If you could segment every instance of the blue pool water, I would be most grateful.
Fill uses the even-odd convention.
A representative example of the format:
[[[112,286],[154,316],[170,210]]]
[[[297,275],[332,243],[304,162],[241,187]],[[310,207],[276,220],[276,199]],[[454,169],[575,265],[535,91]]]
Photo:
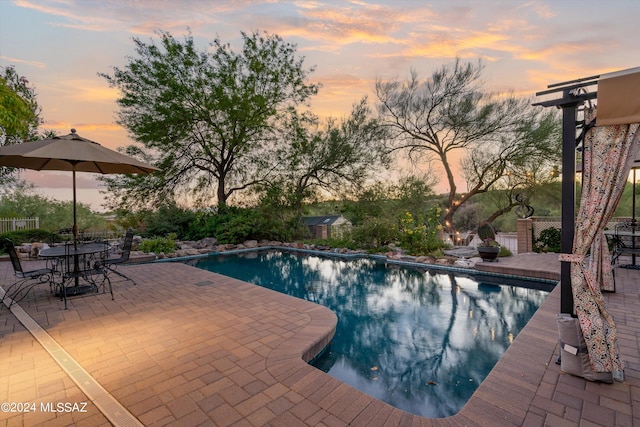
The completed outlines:
[[[467,401],[526,323],[544,301],[549,292],[521,287],[489,285],[460,275],[387,265],[370,259],[349,260],[284,252],[261,251],[235,255],[214,256],[191,261],[192,265],[324,305],[334,311],[338,318],[336,334],[326,352],[314,361],[313,365],[347,384],[407,412],[428,417],[445,417],[457,413]]]

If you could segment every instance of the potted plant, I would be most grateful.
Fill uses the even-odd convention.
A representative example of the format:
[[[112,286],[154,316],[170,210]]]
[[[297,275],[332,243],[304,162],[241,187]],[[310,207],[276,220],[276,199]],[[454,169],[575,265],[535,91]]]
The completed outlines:
[[[491,225],[487,223],[482,223],[478,228],[478,236],[481,240],[481,242],[476,248],[481,258],[485,261],[496,261],[501,248],[499,243],[495,240],[495,233]]]

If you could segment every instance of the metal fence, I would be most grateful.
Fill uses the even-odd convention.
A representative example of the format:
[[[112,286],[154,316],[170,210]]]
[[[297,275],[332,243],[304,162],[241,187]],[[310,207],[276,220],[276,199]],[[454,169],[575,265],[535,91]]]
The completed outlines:
[[[24,230],[39,229],[39,217],[34,218],[0,218],[0,233],[4,233],[14,231]]]

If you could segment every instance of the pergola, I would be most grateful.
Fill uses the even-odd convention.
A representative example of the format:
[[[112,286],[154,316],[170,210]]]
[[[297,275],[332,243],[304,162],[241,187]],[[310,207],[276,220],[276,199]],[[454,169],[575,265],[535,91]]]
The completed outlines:
[[[562,230],[561,253],[571,253],[574,241],[575,221],[575,199],[576,151],[584,137],[584,133],[594,124],[587,123],[580,117],[586,103],[597,100],[599,110],[598,125],[640,122],[640,67],[606,74],[591,76],[549,85],[547,89],[535,94],[540,98],[548,97],[533,104],[545,107],[556,107],[562,109],[562,212],[561,216]],[[570,262],[561,261],[561,313],[573,313],[573,297],[571,287]],[[598,90],[605,93],[603,97],[598,98]]]
[[[563,124],[562,137],[562,212],[561,271],[561,305],[558,320],[561,348],[562,370],[589,380],[610,382],[614,380],[623,381],[624,375],[617,338],[616,326],[606,307],[602,292],[614,290],[611,265],[608,261],[609,251],[603,232],[617,206],[628,179],[629,171],[640,150],[640,67],[606,74],[587,77],[550,85],[547,90],[537,93],[537,97],[547,97],[534,104],[546,107],[553,106],[562,109]],[[579,210],[575,211],[576,148],[582,147],[582,195]]]

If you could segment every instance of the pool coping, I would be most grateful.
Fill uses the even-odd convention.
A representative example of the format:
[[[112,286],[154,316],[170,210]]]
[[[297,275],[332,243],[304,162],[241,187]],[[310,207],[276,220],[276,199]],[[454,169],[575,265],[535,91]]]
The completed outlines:
[[[137,262],[140,263],[151,263],[180,262],[210,257],[248,253],[252,252],[272,250],[303,253],[308,254],[327,257],[337,257],[347,259],[370,259],[394,265],[398,265],[433,271],[452,272],[468,275],[475,277],[498,277],[508,279],[516,279],[526,282],[538,282],[550,285],[542,290],[551,291],[557,284],[559,279],[552,271],[540,277],[531,274],[527,275],[520,269],[506,269],[510,273],[502,273],[490,268],[468,268],[457,266],[417,262],[399,259],[390,258],[384,255],[377,254],[357,253],[342,253],[327,251],[298,248],[284,246],[269,245],[253,248],[236,249],[225,251],[214,251],[201,254],[178,257],[164,258]],[[502,265],[499,268],[505,269]]]

